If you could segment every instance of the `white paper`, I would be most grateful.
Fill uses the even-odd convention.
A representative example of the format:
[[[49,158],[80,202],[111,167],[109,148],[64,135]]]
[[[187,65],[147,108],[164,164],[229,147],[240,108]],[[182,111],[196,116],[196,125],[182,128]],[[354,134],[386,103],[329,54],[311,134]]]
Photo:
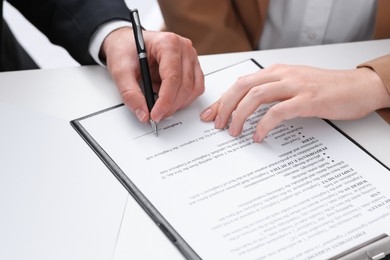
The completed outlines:
[[[202,122],[199,118],[200,112],[218,98],[238,77],[259,70],[252,61],[245,61],[206,76],[206,93],[192,105],[159,124],[159,137],[155,137],[149,125],[140,123],[124,106],[101,113],[80,121],[83,126],[165,218],[202,259],[324,259],[335,255],[383,233],[390,233],[390,193],[387,188],[390,182],[390,172],[322,119],[296,119],[284,122],[272,131],[262,143],[256,144],[251,141],[256,124],[269,106],[262,106],[246,123],[242,134],[236,138],[231,137],[226,130],[215,130],[213,123]]]

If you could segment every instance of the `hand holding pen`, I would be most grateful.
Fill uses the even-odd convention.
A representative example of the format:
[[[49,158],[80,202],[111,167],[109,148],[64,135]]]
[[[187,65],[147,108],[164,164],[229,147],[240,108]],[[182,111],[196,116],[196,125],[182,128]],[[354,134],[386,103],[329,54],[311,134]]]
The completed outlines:
[[[154,88],[154,92],[158,93],[158,97],[150,113],[145,98],[146,93],[142,92],[140,85],[141,74],[137,48],[132,28],[128,27],[122,27],[110,33],[104,40],[101,50],[101,58],[106,60],[107,67],[120,93],[124,103],[137,117],[140,122],[147,122],[151,119],[157,123],[163,119],[173,114],[178,110],[192,103],[204,90],[204,77],[198,61],[197,54],[189,40],[174,33],[143,30],[143,33],[149,66],[151,81]]]

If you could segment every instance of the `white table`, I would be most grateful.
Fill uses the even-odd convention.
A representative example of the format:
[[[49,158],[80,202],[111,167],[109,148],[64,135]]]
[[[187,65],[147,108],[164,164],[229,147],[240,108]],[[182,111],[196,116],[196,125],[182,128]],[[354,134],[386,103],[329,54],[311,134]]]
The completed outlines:
[[[128,196],[125,190],[71,127],[68,121],[120,103],[121,99],[110,77],[105,69],[95,66],[18,72],[0,73],[0,116],[2,123],[0,142],[1,171],[0,176],[0,259],[182,259],[182,256],[132,198]],[[199,58],[205,74],[248,58],[254,58],[265,67],[275,63],[303,64],[326,68],[341,69],[349,69],[364,61],[390,53],[390,40],[375,41],[312,47],[204,56]],[[386,164],[390,166],[390,127],[375,112],[360,120],[334,122],[338,126]]]

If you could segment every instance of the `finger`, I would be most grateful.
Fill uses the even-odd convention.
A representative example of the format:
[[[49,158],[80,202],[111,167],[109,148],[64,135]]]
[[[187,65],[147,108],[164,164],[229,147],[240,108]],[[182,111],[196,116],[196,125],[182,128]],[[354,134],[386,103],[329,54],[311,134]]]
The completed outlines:
[[[216,121],[216,128],[222,128],[226,126],[232,114],[236,109],[238,105],[251,89],[257,86],[265,84],[272,82],[278,81],[278,79],[273,72],[269,72],[265,70],[261,70],[259,71],[239,78],[228,90],[221,98],[219,107],[215,121]]]
[[[129,84],[129,87],[124,90],[120,92],[123,100],[125,104],[137,117],[140,122],[145,122],[149,120],[149,112],[148,108],[146,104],[146,100],[144,95],[140,88],[139,84],[135,80],[135,82]]]
[[[294,97],[296,98],[289,99],[276,104],[269,109],[262,118],[258,124],[253,138],[253,142],[260,142],[266,137],[269,132],[285,120],[288,120],[300,116],[305,109],[305,104],[300,97]]]
[[[188,40],[183,38],[181,39],[182,45],[182,79],[179,88],[177,89],[177,93],[169,111],[166,117],[174,113],[174,112],[190,103],[193,99],[199,95],[195,86],[195,81],[199,74],[194,74],[197,73],[195,69],[200,64],[197,61],[197,56],[195,51],[192,46],[192,43]]]
[[[111,59],[108,63],[108,68],[114,80],[121,95],[123,101],[128,108],[137,116],[138,120],[142,122],[146,122],[149,118],[149,114],[145,98],[139,85],[138,80],[140,76],[139,68],[137,63],[131,58],[122,58],[120,59]]]
[[[152,111],[151,116],[157,123],[167,114],[168,114],[175,100],[182,81],[182,62],[181,57],[182,53],[178,49],[177,47],[180,43],[178,36],[170,33],[165,35],[164,41],[159,43],[160,45],[155,48],[159,50],[158,53],[152,54],[155,55],[159,64],[159,69],[161,81],[161,86],[158,94],[158,98],[154,107]]]
[[[209,122],[215,120],[215,119],[217,115],[218,109],[220,102],[220,100],[218,100],[218,101],[214,103],[207,108],[201,112],[200,117],[202,121]]]
[[[201,120],[208,122],[216,119],[218,112],[224,110],[219,108],[220,104],[226,100],[230,100],[230,103],[233,105],[228,113],[230,118],[230,114],[234,111],[234,107],[238,106],[233,104],[234,102],[238,103],[254,84],[256,84],[259,82],[258,77],[261,77],[260,73],[257,72],[240,78],[230,87],[220,99],[201,112],[200,116]],[[232,98],[237,100],[235,101],[230,99]],[[268,79],[272,81],[271,77]],[[223,125],[220,127],[224,127]]]
[[[195,58],[192,69],[194,74],[194,79],[192,83],[192,89],[189,95],[186,99],[182,101],[177,110],[181,109],[189,105],[198,97],[204,93],[205,89],[204,75],[201,69],[199,62],[197,58]]]
[[[254,113],[261,105],[283,100],[290,98],[295,95],[295,90],[286,86],[283,82],[277,81],[258,86],[251,88],[248,92],[242,99],[238,105],[235,111],[229,126],[229,133],[233,136],[238,136],[242,132],[243,126],[248,117]]]
[[[149,117],[149,112],[146,103],[145,97],[140,87],[138,81],[134,77],[128,76],[128,81],[121,81],[125,83],[117,83],[122,99],[125,104],[137,117],[140,122],[144,122],[148,121]]]

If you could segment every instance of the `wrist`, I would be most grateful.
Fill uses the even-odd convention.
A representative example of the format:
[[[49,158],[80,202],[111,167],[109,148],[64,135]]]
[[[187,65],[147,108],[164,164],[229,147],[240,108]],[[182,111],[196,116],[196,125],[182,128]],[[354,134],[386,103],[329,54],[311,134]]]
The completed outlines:
[[[108,35],[109,35],[114,31],[118,29],[118,28],[129,27],[131,26],[131,23],[127,21],[118,20],[114,20],[103,24],[97,28],[92,36],[90,41],[89,50],[90,54],[97,63],[103,66],[105,66],[105,58],[106,56],[104,51],[103,50],[103,44]]]

